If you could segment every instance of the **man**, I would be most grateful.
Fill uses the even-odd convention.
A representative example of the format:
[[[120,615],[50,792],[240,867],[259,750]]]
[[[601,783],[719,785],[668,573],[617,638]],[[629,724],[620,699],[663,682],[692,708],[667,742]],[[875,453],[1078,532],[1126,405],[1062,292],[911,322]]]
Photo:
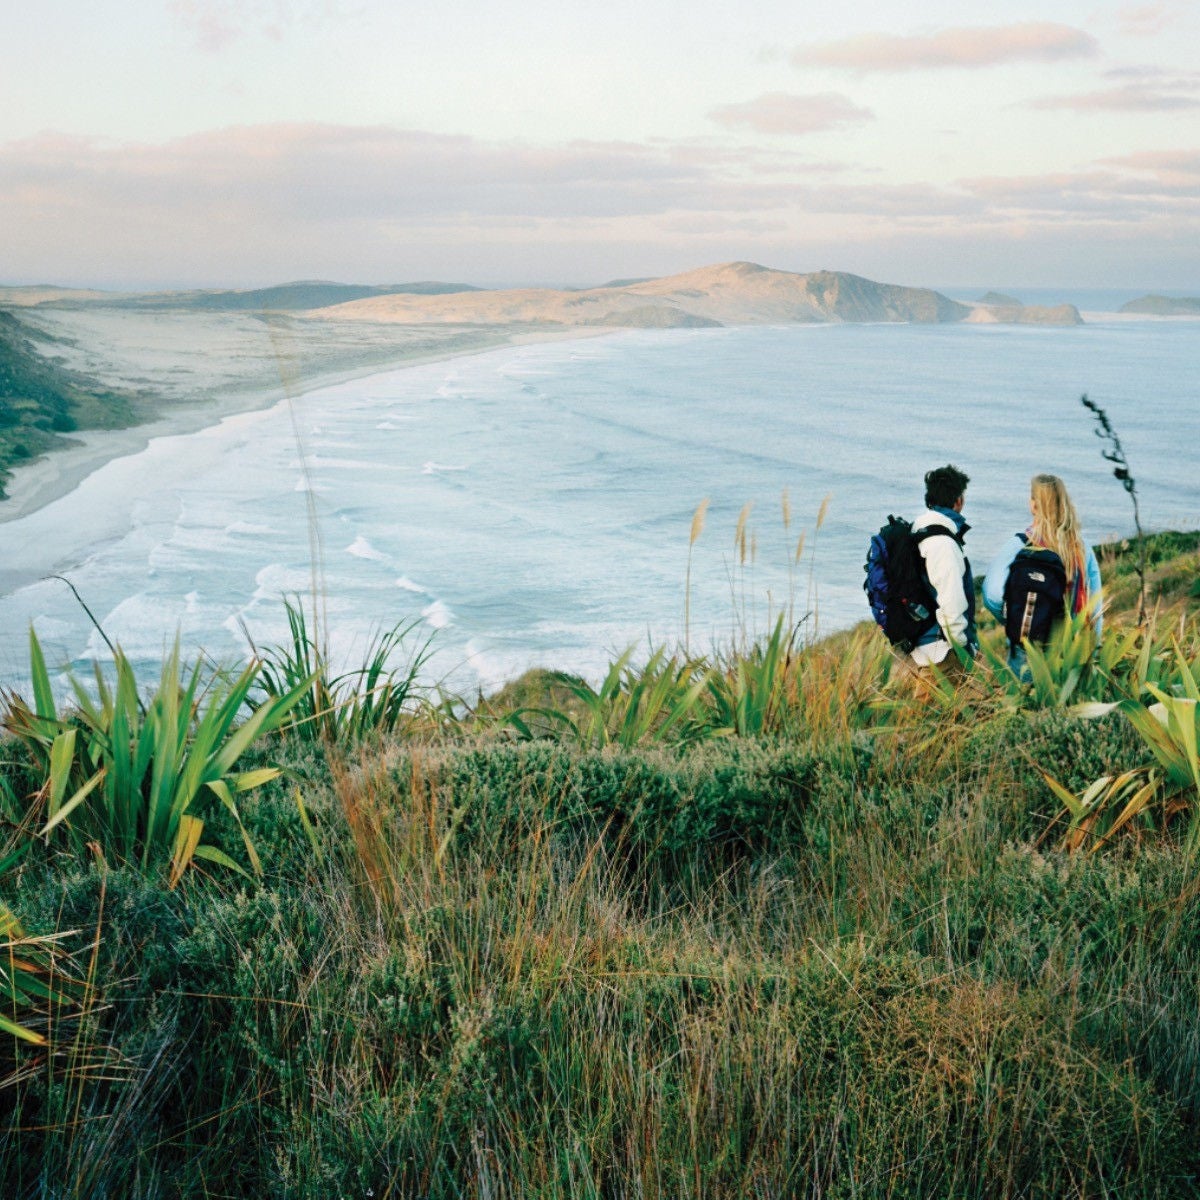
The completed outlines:
[[[962,543],[969,526],[961,516],[968,476],[952,464],[929,471],[925,477],[925,510],[913,521],[913,532],[919,536],[919,552],[923,558],[928,581],[936,603],[935,624],[919,638],[911,653],[912,664],[924,673],[935,667],[952,676],[957,673],[959,657],[952,652],[952,646],[961,647],[972,657],[977,653],[974,581]]]

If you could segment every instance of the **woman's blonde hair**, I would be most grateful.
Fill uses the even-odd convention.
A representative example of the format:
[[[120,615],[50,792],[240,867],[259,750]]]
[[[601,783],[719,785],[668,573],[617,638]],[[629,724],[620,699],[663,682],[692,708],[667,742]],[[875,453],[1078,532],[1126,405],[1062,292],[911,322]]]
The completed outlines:
[[[1069,584],[1073,584],[1084,572],[1085,553],[1076,511],[1062,479],[1052,474],[1038,474],[1031,479],[1031,498],[1034,502],[1033,523],[1031,529],[1031,542],[1052,550],[1058,555],[1066,568]]]

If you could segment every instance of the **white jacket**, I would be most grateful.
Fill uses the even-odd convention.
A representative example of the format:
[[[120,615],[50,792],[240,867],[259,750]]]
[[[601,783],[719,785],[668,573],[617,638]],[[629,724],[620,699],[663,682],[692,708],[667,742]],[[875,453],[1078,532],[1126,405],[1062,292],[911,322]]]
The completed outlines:
[[[969,621],[969,605],[965,590],[966,561],[964,551],[955,537],[934,536],[920,541],[918,548],[925,562],[927,577],[937,599],[936,618],[940,635],[913,648],[912,659],[920,666],[943,661],[950,650],[950,644],[964,645],[968,639]],[[953,520],[940,512],[927,508],[913,520],[913,532],[933,526],[945,527],[952,535],[958,532]]]

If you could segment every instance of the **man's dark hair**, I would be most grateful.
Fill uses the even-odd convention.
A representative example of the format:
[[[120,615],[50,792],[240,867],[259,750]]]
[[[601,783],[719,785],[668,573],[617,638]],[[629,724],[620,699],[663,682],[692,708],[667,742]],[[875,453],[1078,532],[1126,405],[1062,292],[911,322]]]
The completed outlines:
[[[968,476],[952,464],[929,471],[924,477],[925,487],[925,502],[928,507],[952,508],[964,494],[969,481]]]

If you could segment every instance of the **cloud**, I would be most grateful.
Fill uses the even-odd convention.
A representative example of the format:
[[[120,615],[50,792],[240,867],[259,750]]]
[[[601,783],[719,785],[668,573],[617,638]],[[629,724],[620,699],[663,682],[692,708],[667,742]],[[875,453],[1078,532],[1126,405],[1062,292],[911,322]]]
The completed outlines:
[[[412,227],[597,222],[687,214],[723,214],[724,219],[819,213],[911,220],[985,214],[988,207],[1069,213],[1077,205],[1145,203],[1147,197],[1187,199],[1200,208],[1194,185],[1200,152],[1145,152],[1111,160],[1086,172],[967,179],[952,187],[830,179],[829,164],[791,160],[787,171],[760,172],[758,151],[731,152],[720,146],[578,141],[551,145],[497,142],[387,127],[281,124],[210,131],[160,144],[123,144],[63,135],[44,135],[0,147],[0,257],[7,242],[16,243],[21,220],[84,212],[101,219],[175,228],[184,236],[286,227],[299,235],[332,228],[396,232]]]
[[[223,285],[316,276],[374,281],[431,277],[489,280],[644,274],[674,255],[677,266],[764,254],[772,264],[788,265],[800,246],[867,245],[905,235],[949,243],[968,230],[984,231],[993,244],[1035,227],[1095,237],[1096,261],[1103,263],[1108,232],[1130,229],[1200,247],[1200,151],[1147,151],[1097,164],[1087,171],[1036,176],[974,178],[949,185],[873,181],[862,166],[807,162],[799,154],[692,141],[682,143],[576,142],[537,145],[380,127],[283,124],[212,131],[158,144],[130,144],[51,134],[0,146],[0,262],[8,279]],[[948,279],[945,266],[933,264],[925,280]],[[821,261],[844,267],[822,249]],[[1180,264],[1200,265],[1200,252]]]
[[[291,28],[301,23],[319,23],[339,15],[344,7],[339,0],[170,0],[169,10],[190,36],[195,49],[208,54],[220,54],[244,37],[261,36],[280,42]]]
[[[216,54],[226,49],[241,37],[245,29],[236,5],[215,0],[171,0],[171,12],[190,35],[194,48],[206,53]]]
[[[1166,183],[1190,183],[1193,187],[1200,178],[1200,151],[1142,151],[1127,155],[1101,160],[1102,164],[1126,168],[1135,172],[1149,174]]]
[[[380,127],[283,124],[229,129],[189,136],[159,145],[107,143],[84,138],[40,137],[0,147],[0,206],[34,189],[48,203],[130,213],[153,210],[187,224],[218,214],[221,222],[396,222],[504,218],[609,218],[685,209],[751,211],[785,201],[795,174],[766,184],[741,177],[742,157],[726,163],[718,151],[710,160],[694,145],[676,154],[674,147],[580,141],[551,146],[485,142],[478,139]]]
[[[1083,224],[1089,223],[1122,224],[1150,222],[1170,218],[1178,220],[1180,229],[1200,223],[1200,199],[1193,179],[1158,177],[1151,179],[1118,171],[1090,169],[1085,171],[1052,173],[1032,176],[994,176],[960,180],[958,185],[984,203],[994,219],[1017,215],[1022,218]]]
[[[872,111],[858,106],[842,94],[831,92],[802,95],[772,92],[749,101],[725,105],[711,111],[707,116],[719,124],[731,128],[744,127],[758,133],[800,135],[829,130],[846,124],[875,119]]]
[[[1151,64],[1139,64],[1114,67],[1102,72],[1104,78],[1140,86],[1156,85],[1161,88],[1180,90],[1200,90],[1200,72],[1188,72]]]
[[[1095,38],[1081,29],[1052,22],[1025,22],[1012,25],[950,28],[928,35],[905,36],[880,33],[867,34],[836,41],[797,47],[791,57],[792,65],[844,68],[860,72],[891,72],[952,67],[978,68],[1019,61],[1057,62],[1068,59],[1094,57],[1099,49]]]
[[[1152,36],[1164,32],[1178,21],[1184,15],[1184,7],[1182,3],[1161,2],[1137,5],[1127,5],[1117,13],[1118,24],[1122,33],[1128,36]]]
[[[1169,91],[1141,84],[1130,85],[1084,93],[1040,97],[1029,101],[1027,107],[1042,110],[1064,110],[1082,113],[1099,112],[1174,112],[1200,108],[1200,98],[1177,91]]]

